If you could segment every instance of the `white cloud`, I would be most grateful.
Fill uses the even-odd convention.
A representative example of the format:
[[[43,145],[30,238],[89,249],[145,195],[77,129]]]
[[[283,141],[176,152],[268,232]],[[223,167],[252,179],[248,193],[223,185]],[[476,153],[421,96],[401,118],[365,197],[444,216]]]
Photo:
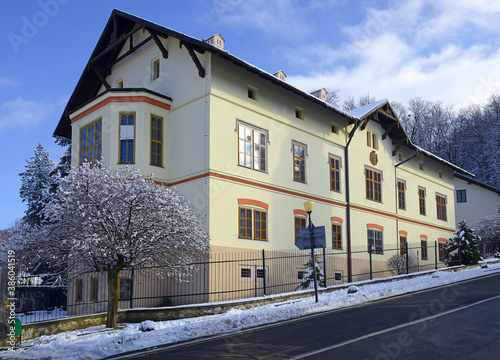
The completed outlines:
[[[25,128],[35,126],[43,122],[56,107],[55,103],[28,100],[21,98],[18,98],[6,101],[0,105],[0,129],[19,127]]]
[[[0,77],[0,86],[10,87],[14,87],[18,85],[18,82],[15,81],[11,79]]]
[[[216,24],[221,25],[228,26],[239,29],[252,29],[257,30],[265,34],[288,38],[288,39],[299,36],[303,36],[309,32],[314,25],[300,20],[307,6],[292,0],[275,0],[271,1],[261,0],[246,1],[242,0],[215,0],[212,9],[211,14]]]
[[[500,30],[496,24],[500,9],[500,2],[492,6],[491,2],[483,1],[411,0],[406,2],[397,2],[395,6],[384,9],[368,8],[364,19],[354,26],[346,26],[341,30],[345,36],[341,45],[319,42],[289,49],[289,61],[294,62],[293,53],[308,54],[300,59],[300,64],[304,70],[300,75],[289,74],[288,81],[304,90],[323,87],[340,90],[341,97],[358,96],[367,92],[379,99],[385,98],[404,103],[416,96],[431,100],[441,100],[458,108],[471,103],[484,103],[492,91],[500,91],[500,70],[496,71],[500,62],[500,53],[497,40]]]

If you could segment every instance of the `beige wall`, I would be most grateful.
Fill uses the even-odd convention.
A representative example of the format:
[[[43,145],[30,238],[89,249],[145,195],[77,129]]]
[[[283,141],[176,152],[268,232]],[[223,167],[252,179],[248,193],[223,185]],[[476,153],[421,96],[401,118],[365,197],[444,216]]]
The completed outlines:
[[[500,206],[500,195],[496,192],[484,188],[473,183],[470,183],[462,179],[455,177],[455,190],[466,190],[467,202],[457,203],[456,193],[455,196],[455,203],[457,215],[456,220],[457,223],[465,219],[468,225],[472,227],[475,227],[480,218],[490,215],[496,214],[499,210]]]

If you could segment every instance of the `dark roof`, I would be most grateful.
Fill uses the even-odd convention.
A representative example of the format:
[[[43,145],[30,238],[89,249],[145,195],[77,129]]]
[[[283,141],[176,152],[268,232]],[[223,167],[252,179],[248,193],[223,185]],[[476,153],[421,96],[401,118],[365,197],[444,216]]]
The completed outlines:
[[[122,11],[114,9],[111,15],[67,104],[54,132],[54,136],[67,138],[71,138],[71,125],[69,114],[98,95],[102,82],[97,73],[101,72],[101,78],[106,76],[117,59],[123,44],[130,34],[141,29],[150,31],[160,37],[174,37],[189,45],[199,52],[209,51],[224,59],[284,88],[291,91],[332,111],[347,117],[353,122],[358,121],[357,117],[338,109],[332,105],[281,80],[271,74],[256,67],[219,48],[199,40]]]
[[[467,182],[470,184],[473,184],[481,187],[496,193],[499,195],[500,195],[500,189],[495,188],[487,184],[481,182],[470,177],[459,173],[455,173],[454,176]]]

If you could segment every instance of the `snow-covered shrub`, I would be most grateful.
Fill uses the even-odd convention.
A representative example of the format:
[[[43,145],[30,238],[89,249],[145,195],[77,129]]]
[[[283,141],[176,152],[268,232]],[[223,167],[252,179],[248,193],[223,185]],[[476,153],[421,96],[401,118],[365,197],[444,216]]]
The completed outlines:
[[[481,258],[479,252],[479,242],[481,238],[475,234],[473,229],[468,226],[464,220],[459,222],[459,227],[452,237],[449,239],[445,248],[445,262],[448,266],[477,264]]]
[[[147,320],[141,323],[138,328],[140,331],[145,332],[156,330],[156,325],[153,321]]]
[[[296,287],[296,290],[301,290],[310,289],[314,288],[314,273],[316,274],[316,278],[318,286],[322,287],[326,287],[324,276],[324,272],[320,262],[317,255],[315,250],[314,254],[315,258],[316,271],[313,271],[312,257],[310,258],[304,263],[305,269],[301,283]]]
[[[406,274],[407,268],[407,255],[405,254],[401,255],[395,254],[388,259],[386,264],[387,268],[392,274],[397,275]],[[417,267],[417,261],[415,258],[408,254],[408,270],[411,272],[413,268]]]
[[[350,286],[349,287],[347,290],[349,295],[350,294],[355,293],[359,291],[359,288],[357,286],[353,285],[352,285]]]

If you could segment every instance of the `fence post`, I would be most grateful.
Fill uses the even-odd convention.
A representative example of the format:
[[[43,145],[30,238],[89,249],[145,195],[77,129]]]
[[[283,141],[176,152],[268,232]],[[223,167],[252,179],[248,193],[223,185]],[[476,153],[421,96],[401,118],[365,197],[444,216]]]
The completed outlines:
[[[406,242],[405,246],[406,250],[406,274],[409,274],[409,247]]]
[[[369,245],[369,255],[370,271],[370,280],[372,280],[372,245]]]
[[[439,269],[438,268],[438,257],[437,253],[438,255],[437,248],[437,241],[435,241],[435,270]]]
[[[325,247],[323,247],[323,266],[324,284],[323,284],[326,289],[327,286],[327,277],[326,264],[326,260]]]
[[[265,251],[266,250],[262,249],[262,254],[263,278],[263,295],[266,296],[266,274],[265,257]]]
[[[131,275],[131,285],[130,302],[130,307],[132,310],[133,306],[133,300],[134,278],[134,269],[132,266]]]

